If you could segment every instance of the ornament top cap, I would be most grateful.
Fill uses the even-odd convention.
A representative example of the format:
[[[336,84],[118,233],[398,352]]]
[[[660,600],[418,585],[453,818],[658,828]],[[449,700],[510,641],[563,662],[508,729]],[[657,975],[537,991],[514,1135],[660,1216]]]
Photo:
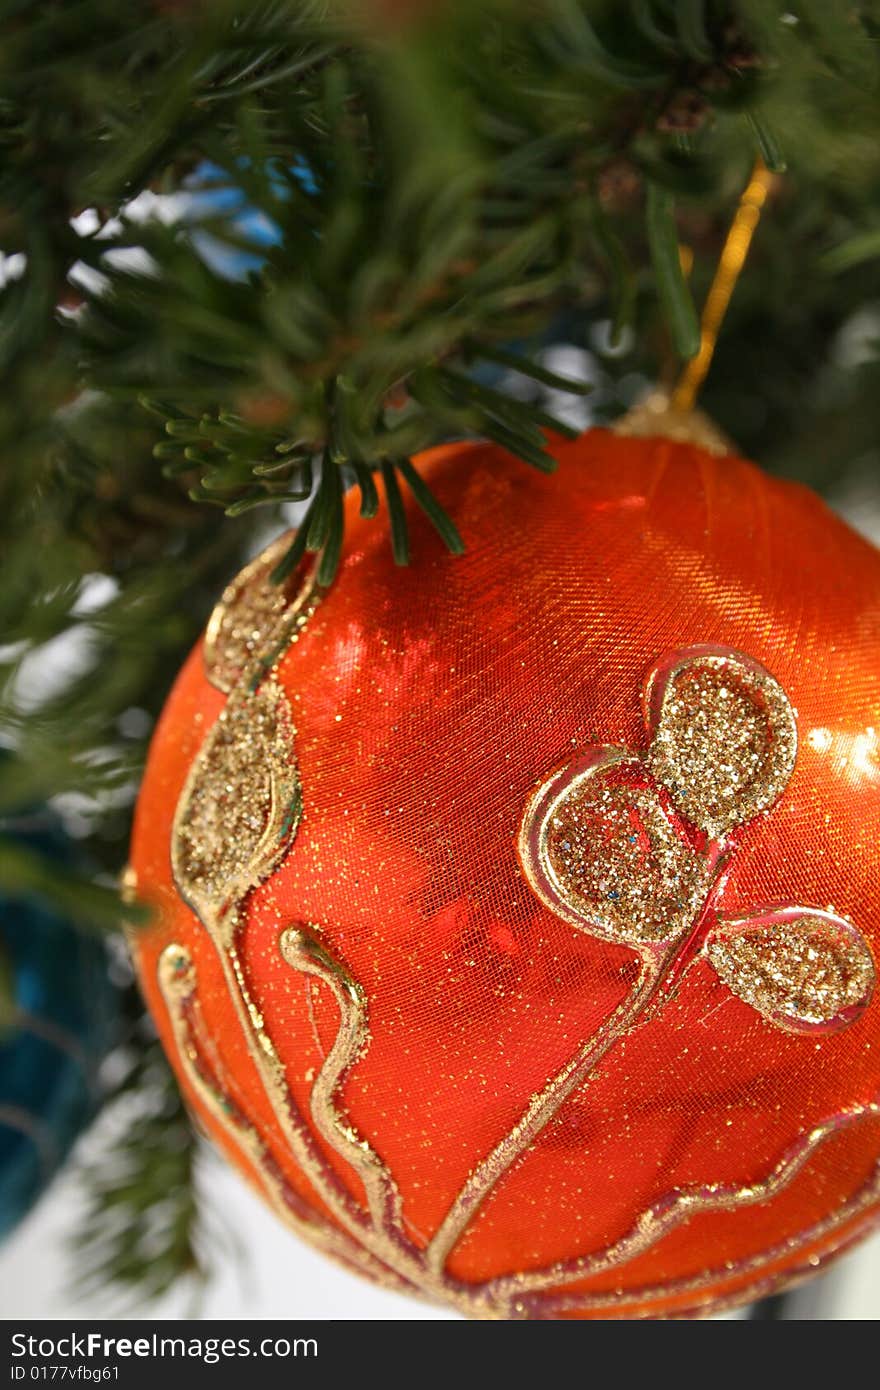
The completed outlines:
[[[656,387],[629,409],[612,427],[614,432],[623,436],[642,438],[663,438],[678,443],[695,445],[716,456],[723,456],[737,453],[734,443],[720,430],[706,413],[698,409],[681,410],[674,406],[669,392],[662,388]]]

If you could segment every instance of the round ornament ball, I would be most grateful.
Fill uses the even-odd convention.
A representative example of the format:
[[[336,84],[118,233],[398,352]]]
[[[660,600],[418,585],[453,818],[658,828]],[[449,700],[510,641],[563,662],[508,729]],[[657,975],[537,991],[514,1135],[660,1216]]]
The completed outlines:
[[[279,589],[268,578],[290,541],[282,537],[230,584],[169,698],[150,753],[133,836],[132,884],[159,909],[134,946],[144,990],[188,1100],[216,1142],[293,1229],[367,1277],[486,1318],[639,1318],[704,1314],[773,1291],[819,1268],[865,1233],[880,1216],[880,1007],[873,993],[880,918],[880,555],[805,489],[687,443],[590,431],[574,442],[553,441],[560,470],[547,479],[489,444],[454,444],[425,453],[415,464],[463,531],[465,555],[450,557],[415,506],[408,507],[414,563],[396,569],[385,524],[361,521],[351,496],[339,577],[322,593],[306,568]]]

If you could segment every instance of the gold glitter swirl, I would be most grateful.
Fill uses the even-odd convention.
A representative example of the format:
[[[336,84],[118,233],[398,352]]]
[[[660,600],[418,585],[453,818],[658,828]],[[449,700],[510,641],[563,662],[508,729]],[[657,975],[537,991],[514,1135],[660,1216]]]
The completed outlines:
[[[303,807],[294,751],[294,730],[289,704],[271,669],[285,643],[294,640],[317,604],[318,592],[309,576],[297,596],[282,606],[270,589],[252,602],[244,596],[249,582],[262,584],[277,556],[271,548],[228,589],[213,618],[205,655],[210,667],[234,682],[225,707],[198,754],[178,802],[172,832],[172,866],[179,893],[197,913],[216,951],[226,986],[259,1078],[291,1153],[334,1218],[375,1259],[415,1287],[423,1287],[420,1255],[403,1229],[395,1185],[368,1144],[347,1127],[335,1104],[335,1093],[366,1039],[366,1009],[360,989],[316,949],[308,951],[294,933],[285,939],[293,962],[325,977],[337,993],[341,1011],[340,1037],[321,1072],[321,1082],[310,1104],[315,1125],[362,1176],[372,1203],[368,1214],[324,1156],[291,1091],[283,1065],[251,992],[238,942],[247,894],[270,874],[294,839]]]
[[[852,925],[830,914],[788,909],[783,920],[748,921],[719,928],[708,939],[704,948],[708,960],[731,991],[779,1027],[788,1031],[834,1031],[852,1022],[868,1005],[875,983],[874,963],[866,941]]]
[[[172,836],[172,862],[178,889],[203,920],[241,898],[272,871],[293,837],[301,811],[300,784],[293,751],[294,730],[289,706],[281,687],[269,679],[255,692],[234,691],[196,758],[177,807]]]
[[[313,1084],[311,1095],[311,1114],[324,1139],[355,1169],[363,1182],[373,1221],[379,1227],[402,1228],[402,1215],[399,1191],[388,1169],[370,1144],[357,1132],[338,1106],[337,1097],[348,1073],[368,1044],[367,1001],[362,988],[310,930],[291,928],[282,933],[280,944],[283,959],[295,969],[319,979],[330,987],[339,1006],[340,1026],[333,1044]]]
[[[594,746],[551,774],[531,795],[524,810],[517,845],[521,867],[532,889],[552,910],[579,929],[606,940],[631,945],[648,960],[687,932],[718,878],[725,857],[723,845],[712,844],[696,847],[660,796],[638,755],[620,747]]]
[[[315,601],[314,581],[311,575],[303,582],[295,575],[280,585],[271,583],[271,574],[289,547],[291,537],[282,534],[241,572],[227,587],[213,611],[206,630],[203,649],[203,657],[208,677],[217,688],[228,694],[256,668],[264,667],[284,641],[286,634],[307,618]]]
[[[190,953],[179,943],[171,943],[161,954],[158,967],[158,984],[169,1013],[177,1051],[190,1089],[232,1144],[246,1157],[252,1170],[259,1175],[259,1190],[274,1211],[294,1233],[358,1272],[396,1289],[407,1289],[409,1285],[374,1259],[355,1241],[321,1217],[285,1180],[262,1137],[220,1084],[207,1060],[210,1048],[206,1041],[198,1002],[196,972]]]
[[[695,649],[692,654],[679,654],[672,665],[657,669],[646,694],[654,725],[654,736],[644,761],[682,815],[713,838],[720,837],[772,805],[786,787],[795,764],[797,737],[794,715],[784,691],[764,668],[737,653],[724,653]]]
[[[488,1287],[497,1297],[506,1294],[520,1299],[527,1294],[555,1290],[597,1275],[626,1263],[652,1247],[692,1215],[739,1209],[764,1203],[780,1193],[802,1172],[812,1157],[835,1135],[865,1121],[880,1118],[880,1103],[872,1102],[848,1108],[824,1120],[790,1146],[773,1168],[763,1178],[740,1184],[715,1183],[672,1190],[642,1212],[628,1232],[608,1246],[582,1257],[491,1281]],[[835,1215],[840,1222],[852,1213],[845,1207]],[[773,1258],[765,1250],[756,1260]],[[751,1262],[747,1261],[740,1266],[746,1270]],[[808,1238],[801,1233],[798,1243]],[[879,1166],[875,1181],[880,1180]]]
[[[247,1047],[277,1121],[296,1161],[322,1200],[340,1224],[383,1262],[394,1264],[386,1258],[394,1253],[394,1241],[386,1231],[375,1231],[366,1214],[322,1154],[313,1131],[308,1125],[288,1083],[284,1065],[271,1038],[266,1030],[263,1016],[252,996],[236,942],[239,921],[237,914],[229,931],[230,941],[225,947],[213,922],[209,928]]]
[[[544,855],[558,890],[584,917],[601,924],[604,936],[625,942],[660,941],[679,935],[690,925],[710,883],[711,869],[677,833],[652,790],[632,785],[632,778],[611,769],[579,779],[558,802],[549,818],[544,837]]]
[[[675,1320],[715,1316],[783,1290],[788,1291],[836,1261],[876,1225],[876,1211],[872,1213],[880,1193],[880,1173],[876,1173],[844,1209],[809,1227],[796,1237],[782,1241],[755,1256],[705,1270],[698,1275],[657,1285],[592,1294],[575,1292],[541,1295],[515,1302],[511,1317],[553,1320],[569,1312],[579,1315],[598,1313],[619,1314],[641,1320]],[[761,1272],[777,1260],[788,1258],[833,1234],[860,1215],[867,1218],[820,1251],[769,1275]],[[689,1302],[667,1309],[666,1299],[691,1296]],[[746,1276],[749,1280],[732,1290],[723,1286]]]

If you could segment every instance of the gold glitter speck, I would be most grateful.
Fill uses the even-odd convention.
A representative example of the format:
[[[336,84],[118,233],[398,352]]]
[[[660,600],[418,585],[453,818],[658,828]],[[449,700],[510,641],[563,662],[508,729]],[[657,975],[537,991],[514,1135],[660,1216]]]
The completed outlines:
[[[207,674],[213,685],[225,693],[230,693],[246,676],[270,663],[278,649],[303,625],[314,607],[316,598],[312,576],[304,582],[295,575],[280,585],[271,583],[271,574],[291,544],[288,534],[279,537],[241,572],[227,587],[212,614],[205,634],[204,659]]]

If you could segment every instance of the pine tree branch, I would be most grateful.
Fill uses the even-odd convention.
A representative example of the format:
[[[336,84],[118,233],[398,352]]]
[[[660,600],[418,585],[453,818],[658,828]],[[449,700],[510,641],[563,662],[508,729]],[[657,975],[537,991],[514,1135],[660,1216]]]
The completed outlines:
[[[104,1131],[111,1131],[100,1150],[79,1172],[85,1200],[78,1226],[72,1237],[70,1257],[76,1263],[78,1297],[82,1298],[110,1288],[124,1310],[158,1298],[186,1279],[195,1293],[208,1276],[216,1243],[209,1240],[196,1182],[201,1145],[192,1128],[175,1081],[157,1040],[134,1032],[129,1049],[130,1065],[105,1103]]]

